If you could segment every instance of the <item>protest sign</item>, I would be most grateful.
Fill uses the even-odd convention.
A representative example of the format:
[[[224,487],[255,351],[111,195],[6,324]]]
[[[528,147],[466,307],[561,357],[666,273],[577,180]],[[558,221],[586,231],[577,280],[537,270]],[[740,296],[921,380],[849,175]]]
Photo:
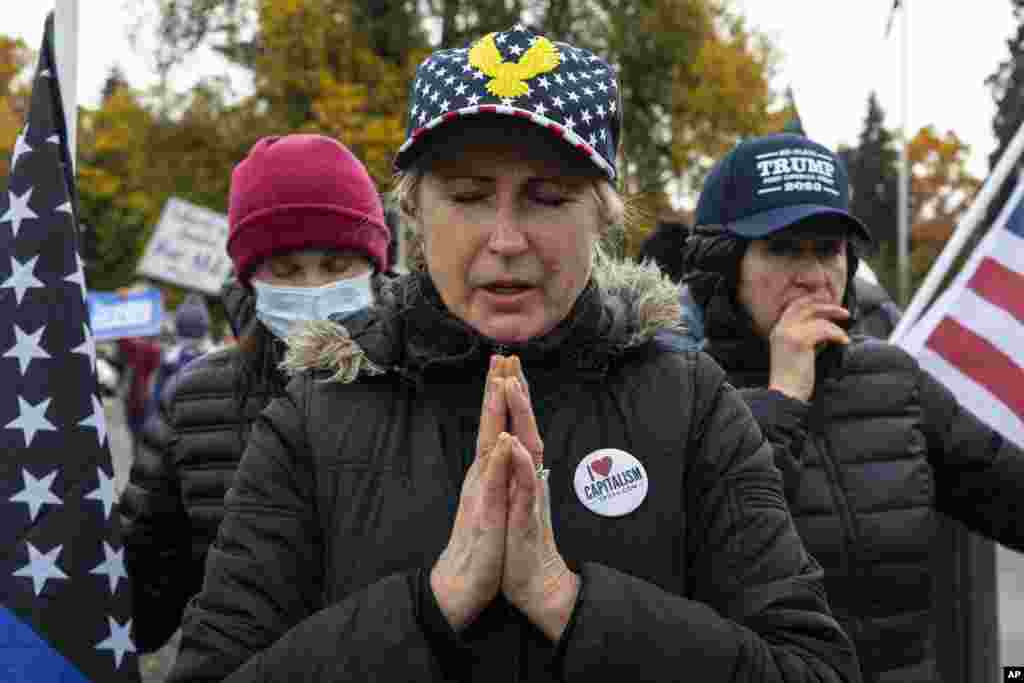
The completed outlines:
[[[225,248],[228,235],[228,222],[226,216],[172,197],[167,202],[137,270],[140,275],[212,295],[217,295],[230,271],[231,263]]]
[[[156,288],[148,288],[144,290],[123,294],[100,292],[90,292],[87,300],[94,336],[99,341],[128,337],[159,335],[164,312],[161,291]]]

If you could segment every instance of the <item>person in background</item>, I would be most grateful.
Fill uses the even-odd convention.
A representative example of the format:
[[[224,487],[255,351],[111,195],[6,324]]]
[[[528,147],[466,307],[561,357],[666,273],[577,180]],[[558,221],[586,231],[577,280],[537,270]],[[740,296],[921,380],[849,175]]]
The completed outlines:
[[[120,370],[119,384],[124,406],[125,421],[131,436],[133,456],[137,454],[150,404],[149,398],[152,378],[160,365],[162,354],[161,346],[155,338],[138,337],[116,339],[116,362]],[[129,290],[120,290],[126,294]]]
[[[250,424],[272,397],[283,393],[285,379],[278,368],[284,352],[284,339],[299,323],[336,314],[350,315],[371,304],[388,266],[386,252],[389,236],[379,195],[363,164],[344,145],[324,136],[300,134],[261,139],[234,169],[230,189],[228,252],[237,277],[226,285],[221,297],[238,341],[231,348],[204,355],[173,376],[163,391],[155,419],[147,421],[142,445],[121,503],[125,544],[125,561],[134,592],[133,636],[142,653],[157,649],[177,630],[186,601],[201,588],[205,558],[223,515],[223,499],[247,441]]]
[[[169,379],[192,361],[212,349],[212,342],[210,338],[210,313],[201,295],[190,293],[175,311],[173,332],[174,342],[162,350],[160,364],[155,371],[152,378],[146,414],[146,420],[155,414],[161,395]]]
[[[680,301],[684,329],[674,337],[676,346],[681,350],[701,349],[705,343],[704,334],[703,311],[694,300],[688,285],[684,283],[683,255],[690,228],[685,223],[663,221],[657,223],[655,229],[642,241],[637,258],[639,262],[653,262],[672,280],[680,284]],[[852,331],[882,339],[887,339],[898,323],[902,312],[889,294],[878,282],[871,269],[861,262],[853,282],[858,310]]]
[[[930,558],[938,511],[960,521],[973,531],[1020,551],[1024,548],[1024,453],[958,404],[956,397],[899,347],[855,333],[859,290],[853,286],[860,256],[871,242],[870,232],[849,210],[847,171],[841,159],[824,146],[792,133],[743,140],[716,164],[705,181],[698,202],[695,228],[684,249],[684,278],[704,315],[705,350],[725,369],[775,448],[775,461],[784,476],[790,509],[807,550],[824,566],[826,591],[834,612],[856,644],[865,680],[871,683],[937,683]]]
[[[296,376],[257,420],[226,502],[226,515],[210,552],[202,591],[188,606],[172,681],[489,681],[632,680],[828,683],[860,680],[850,641],[829,614],[818,567],[804,551],[788,513],[770,447],[724,375],[706,355],[673,353],[656,343],[656,331],[678,326],[677,288],[656,270],[609,259],[600,248],[602,238],[622,226],[623,204],[614,187],[622,105],[613,68],[597,55],[518,27],[475,40],[468,48],[436,51],[417,69],[405,142],[396,158],[402,222],[414,231],[410,273],[390,283],[375,305],[356,317],[308,324],[290,339],[285,364]]]

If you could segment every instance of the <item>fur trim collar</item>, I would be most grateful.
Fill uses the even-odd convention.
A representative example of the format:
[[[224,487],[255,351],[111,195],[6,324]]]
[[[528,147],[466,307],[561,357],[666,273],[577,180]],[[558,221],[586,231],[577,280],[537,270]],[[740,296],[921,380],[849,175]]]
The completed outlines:
[[[415,327],[429,297],[418,284],[430,279],[415,273],[395,280],[373,308],[342,323],[330,320],[309,322],[287,339],[287,351],[281,367],[286,374],[293,375],[306,371],[327,372],[329,382],[351,383],[361,375],[377,375],[392,371],[405,375],[418,373],[426,364],[415,360],[430,355],[435,358],[464,359],[484,346],[494,348],[500,346],[484,338],[450,315],[439,301],[433,304],[438,319],[430,321],[442,330],[432,335],[433,345],[429,349],[413,348],[415,343],[423,343],[423,336],[402,327]],[[644,344],[661,331],[680,332],[684,329],[680,317],[679,288],[653,265],[604,258],[595,265],[591,284],[579,298],[591,300],[601,324],[589,325],[595,318],[595,311],[581,309],[579,300],[567,320],[557,341],[544,338],[526,344],[523,348],[578,344],[581,339],[576,328],[590,326],[594,330],[584,343],[609,356]],[[454,336],[456,349],[435,340],[450,339]],[[395,346],[408,346],[407,353],[396,352]]]

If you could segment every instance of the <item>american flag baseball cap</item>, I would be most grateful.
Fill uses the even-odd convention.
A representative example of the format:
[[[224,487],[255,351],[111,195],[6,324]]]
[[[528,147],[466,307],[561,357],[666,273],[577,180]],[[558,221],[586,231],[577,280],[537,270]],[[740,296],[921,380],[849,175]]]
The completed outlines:
[[[621,97],[614,70],[605,60],[590,51],[562,42],[552,41],[519,24],[508,30],[487,34],[464,48],[437,50],[421,63],[411,86],[406,138],[395,157],[394,166],[399,171],[407,169],[423,150],[431,132],[440,126],[464,117],[490,114],[515,116],[545,128],[590,160],[611,180],[616,179],[616,158],[621,126]]]

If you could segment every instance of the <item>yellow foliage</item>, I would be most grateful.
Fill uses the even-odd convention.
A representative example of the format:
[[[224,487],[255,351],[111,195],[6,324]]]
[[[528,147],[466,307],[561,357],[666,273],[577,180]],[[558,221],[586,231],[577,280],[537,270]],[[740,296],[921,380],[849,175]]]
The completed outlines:
[[[952,131],[947,131],[945,135],[939,135],[933,126],[925,126],[915,135],[908,147],[908,157],[911,169],[911,225],[915,226],[913,238],[925,241],[945,241],[952,232],[962,215],[966,212],[981,186],[981,181],[970,174],[966,166],[969,147]]]
[[[742,20],[726,11],[723,4],[708,4],[712,12],[706,16],[696,59],[689,63],[677,65],[671,79],[673,91],[672,120],[672,160],[678,174],[690,172],[725,153],[740,137],[765,133],[774,125],[770,110],[773,98],[769,80],[775,60],[775,53],[764,37],[746,28]]]

